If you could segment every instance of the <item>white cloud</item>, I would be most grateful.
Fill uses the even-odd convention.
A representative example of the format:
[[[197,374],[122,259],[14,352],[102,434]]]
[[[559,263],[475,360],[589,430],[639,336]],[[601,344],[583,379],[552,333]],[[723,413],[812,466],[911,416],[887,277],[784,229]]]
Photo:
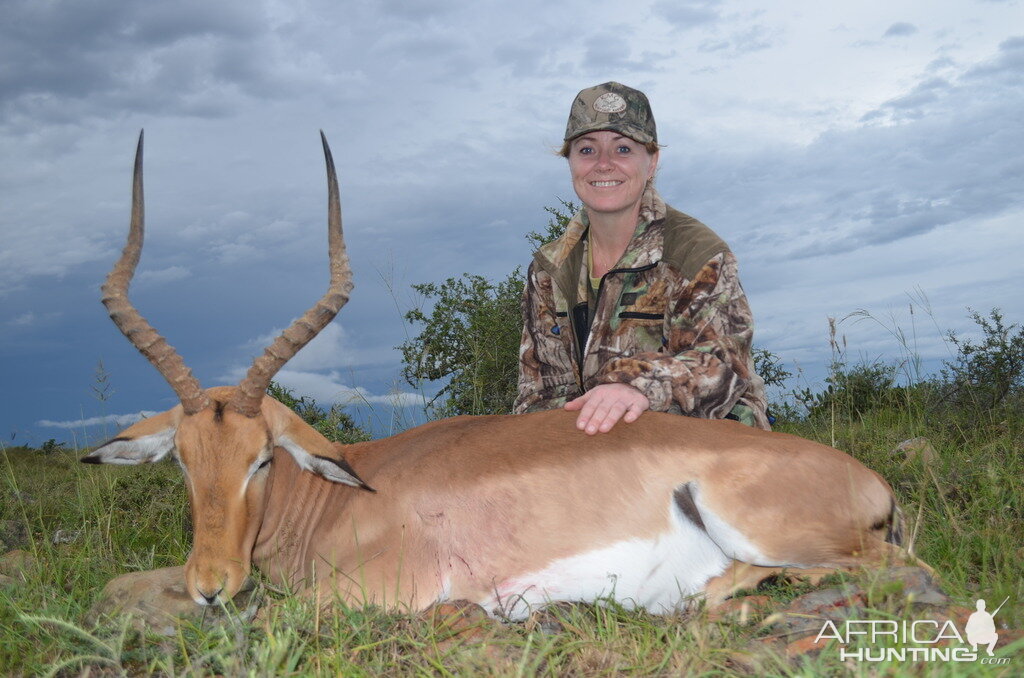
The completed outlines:
[[[9,327],[20,329],[25,329],[37,327],[43,324],[48,324],[60,318],[62,314],[56,311],[48,312],[37,312],[33,310],[29,310],[19,314],[5,323]]]
[[[8,325],[17,327],[20,326],[27,326],[35,323],[37,316],[33,311],[28,311],[14,318],[7,323]]]
[[[307,372],[320,371],[344,367],[349,368],[364,365],[378,364],[396,359],[395,352],[389,348],[353,346],[349,334],[339,322],[331,322],[290,360],[287,365],[289,369]],[[275,328],[270,331],[245,343],[243,348],[254,356],[258,355],[280,335],[284,328]]]
[[[96,426],[103,424],[115,424],[120,427],[126,427],[157,414],[157,412],[144,410],[136,413],[107,415],[76,420],[55,421],[42,419],[35,425],[53,428],[72,429]]]
[[[138,273],[137,278],[138,283],[149,285],[159,285],[189,277],[190,273],[189,269],[182,266],[176,265],[156,270],[144,270]]]
[[[283,369],[276,375],[275,380],[294,392],[298,396],[310,396],[322,404],[336,404],[344,406],[373,405],[388,405],[396,407],[422,407],[425,403],[423,396],[414,393],[397,391],[390,393],[376,395],[372,394],[365,388],[346,385],[340,373],[334,371],[324,374]]]

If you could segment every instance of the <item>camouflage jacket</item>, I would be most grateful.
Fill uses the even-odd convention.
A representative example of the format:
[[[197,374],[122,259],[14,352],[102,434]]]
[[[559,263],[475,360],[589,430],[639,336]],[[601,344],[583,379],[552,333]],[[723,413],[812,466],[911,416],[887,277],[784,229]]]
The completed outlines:
[[[738,278],[736,259],[724,242],[704,224],[665,205],[652,187],[644,193],[639,224],[623,257],[602,279],[595,299],[591,291],[587,266],[587,220],[585,209],[573,217],[562,237],[539,248],[530,266],[523,301],[524,330],[521,344],[518,395],[514,409],[518,413],[557,408],[595,386],[607,383],[626,383],[648,396],[651,409],[705,418],[732,418],[769,430],[763,380],[755,373],[751,356],[752,314]]]

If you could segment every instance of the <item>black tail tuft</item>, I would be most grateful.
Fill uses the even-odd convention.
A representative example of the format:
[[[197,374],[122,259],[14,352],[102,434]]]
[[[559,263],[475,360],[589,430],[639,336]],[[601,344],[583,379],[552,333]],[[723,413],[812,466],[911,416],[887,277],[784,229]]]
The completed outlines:
[[[890,503],[890,510],[886,515],[871,526],[872,531],[886,530],[885,541],[898,546],[902,546],[904,537],[904,514],[893,497]]]
[[[885,541],[898,546],[902,546],[904,542],[904,526],[905,528],[904,514],[893,497],[891,505],[891,510],[889,516]]]

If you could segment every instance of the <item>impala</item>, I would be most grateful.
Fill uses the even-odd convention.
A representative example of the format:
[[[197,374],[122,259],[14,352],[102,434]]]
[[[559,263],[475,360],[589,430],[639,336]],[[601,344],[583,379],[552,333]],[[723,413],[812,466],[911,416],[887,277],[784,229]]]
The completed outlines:
[[[194,543],[185,567],[186,588],[198,605],[230,600],[255,564],[272,582],[330,596],[352,605],[377,604],[415,610],[446,599],[465,599],[482,604],[491,614],[517,620],[545,602],[613,599],[660,614],[681,609],[703,596],[713,603],[781,568],[842,568],[879,563],[900,552],[901,515],[890,489],[880,476],[841,451],[797,437],[753,429],[738,423],[647,412],[638,421],[593,438],[575,429],[573,412],[553,411],[513,416],[460,417],[428,423],[390,438],[351,445],[333,444],[265,392],[274,374],[330,321],[349,297],[351,274],[344,246],[337,183],[331,152],[321,132],[327,168],[330,283],[325,295],[270,345],[237,386],[202,389],[181,358],[131,305],[126,294],[143,245],[142,135],[136,153],[130,230],[126,247],[103,286],[103,300],[115,324],[163,375],[181,400],[174,408],[133,425],[82,459],[86,462],[136,464],[173,456],[184,471],[193,519]]]

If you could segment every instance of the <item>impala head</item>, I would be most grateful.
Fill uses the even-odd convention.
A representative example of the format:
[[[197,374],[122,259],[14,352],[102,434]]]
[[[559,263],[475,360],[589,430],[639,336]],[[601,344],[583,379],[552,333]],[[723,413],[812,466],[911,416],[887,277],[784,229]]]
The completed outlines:
[[[328,177],[328,220],[331,279],[327,293],[278,337],[254,363],[239,386],[203,389],[175,350],[153,329],[128,300],[127,291],[142,250],[144,226],[144,206],[142,173],[143,137],[140,133],[135,162],[131,224],[126,246],[103,286],[103,301],[116,325],[142,354],[157,368],[178,395],[181,405],[131,426],[81,460],[87,463],[137,464],[157,461],[171,453],[184,470],[193,517],[194,543],[186,567],[186,585],[190,596],[201,605],[230,599],[241,587],[250,569],[250,556],[264,506],[266,482],[275,446],[285,448],[302,468],[334,482],[370,489],[345,462],[333,444],[280,403],[264,395],[275,373],[328,324],[348,299],[351,288],[351,273],[344,247],[337,182],[330,149],[321,132]]]

